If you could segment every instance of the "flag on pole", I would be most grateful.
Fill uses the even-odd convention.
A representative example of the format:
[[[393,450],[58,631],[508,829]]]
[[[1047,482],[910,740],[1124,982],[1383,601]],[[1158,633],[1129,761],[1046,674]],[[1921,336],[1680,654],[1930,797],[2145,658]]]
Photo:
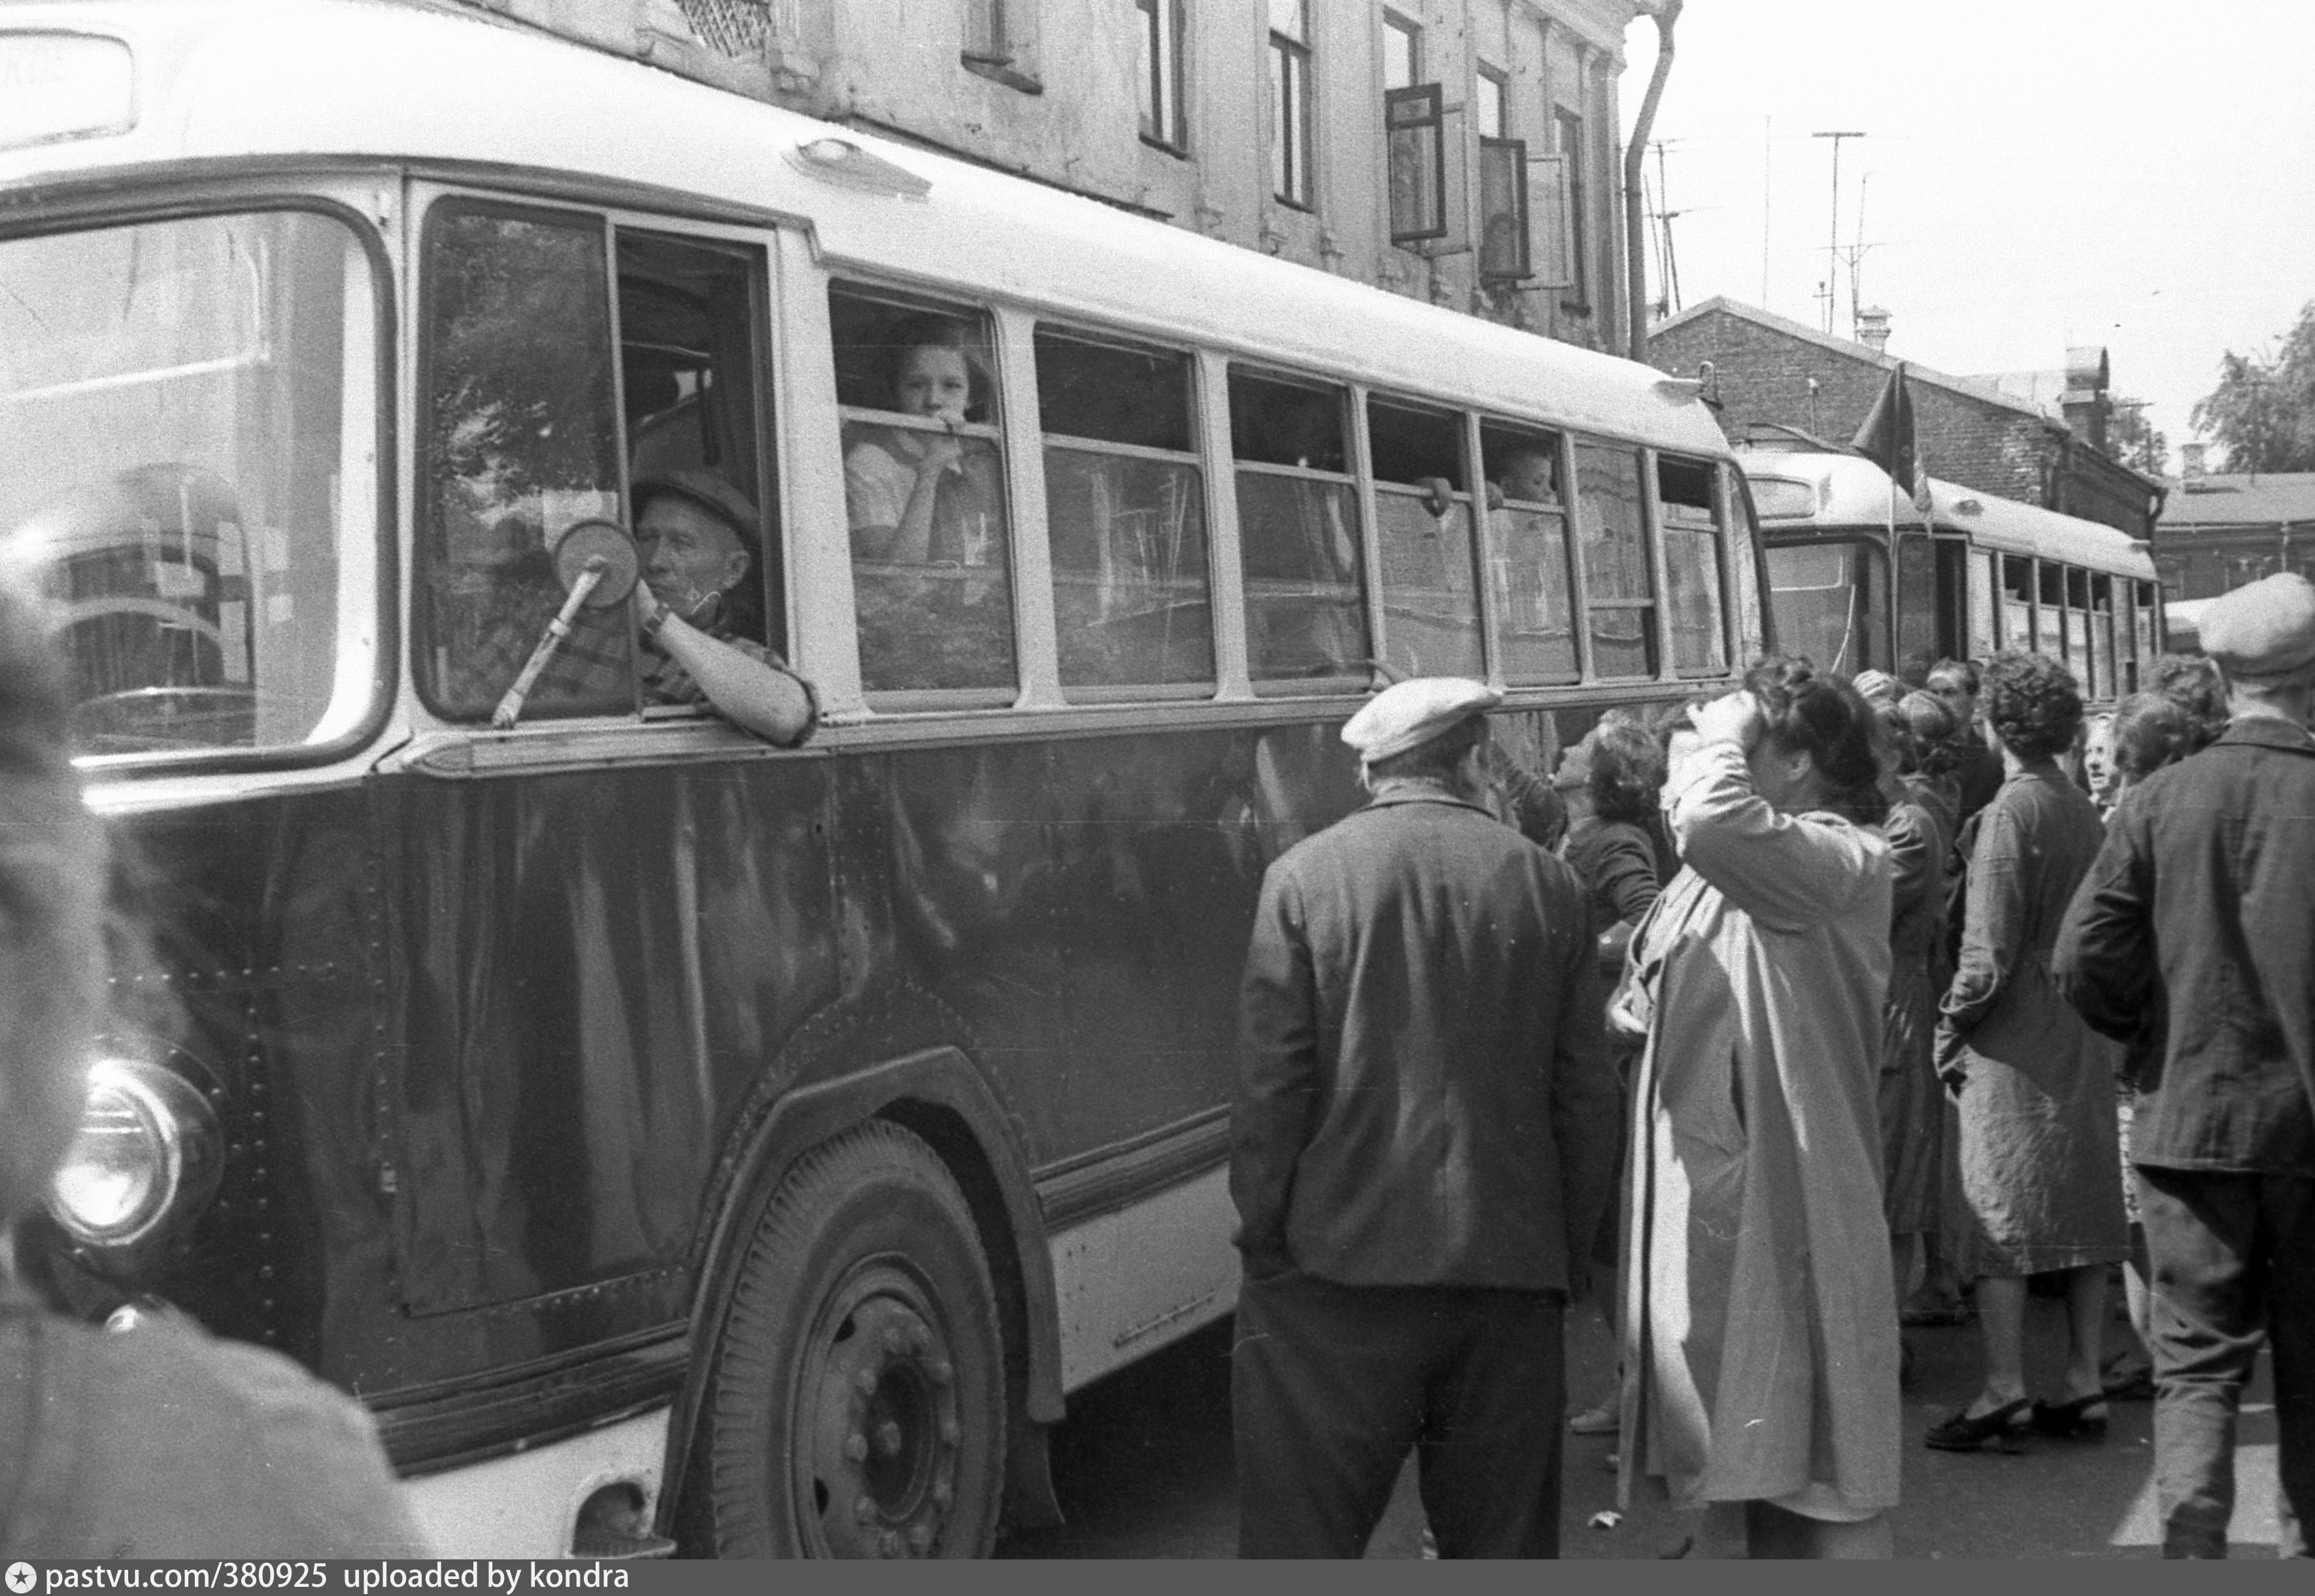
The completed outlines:
[[[1902,361],[1894,369],[1851,442],[1852,448],[1882,466],[1895,483],[1911,497],[1916,491],[1918,466],[1914,412],[1905,378],[1905,366]]]

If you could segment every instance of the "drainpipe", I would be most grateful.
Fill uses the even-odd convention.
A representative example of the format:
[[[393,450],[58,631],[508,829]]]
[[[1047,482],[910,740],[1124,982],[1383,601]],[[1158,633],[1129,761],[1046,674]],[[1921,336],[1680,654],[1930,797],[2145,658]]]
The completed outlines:
[[[1630,358],[1636,361],[1646,360],[1647,330],[1645,292],[1645,200],[1643,168],[1653,120],[1673,58],[1672,30],[1685,0],[1665,0],[1654,17],[1660,36],[1658,55],[1640,111],[1624,155],[1624,192],[1627,255]]]

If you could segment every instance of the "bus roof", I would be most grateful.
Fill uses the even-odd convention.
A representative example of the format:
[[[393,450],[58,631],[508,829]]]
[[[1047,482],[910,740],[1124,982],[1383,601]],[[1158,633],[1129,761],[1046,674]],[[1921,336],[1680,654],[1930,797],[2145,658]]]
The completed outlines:
[[[1860,457],[1828,453],[1754,449],[1739,451],[1738,459],[1753,488],[1763,529],[1880,528],[1891,523],[1913,524],[1920,514],[1877,464]],[[2151,581],[2156,570],[2144,545],[2116,528],[1931,478],[1931,522],[1938,532],[1966,535],[1978,546],[2008,554],[2036,556]],[[1793,485],[1780,493],[1774,484]]]
[[[0,34],[45,29],[110,34],[127,41],[136,61],[136,124],[128,130],[0,151],[0,211],[9,191],[137,166],[299,156],[477,164],[685,195],[808,222],[823,262],[907,281],[977,292],[1133,332],[1250,353],[1312,371],[1685,452],[1726,457],[1730,450],[1693,387],[1645,367],[1428,305],[966,163],[811,119],[632,61],[474,14],[359,0],[181,0],[164,6],[127,0],[35,0],[0,12]],[[808,175],[787,157],[803,144],[838,136],[930,182],[921,200],[853,190]]]

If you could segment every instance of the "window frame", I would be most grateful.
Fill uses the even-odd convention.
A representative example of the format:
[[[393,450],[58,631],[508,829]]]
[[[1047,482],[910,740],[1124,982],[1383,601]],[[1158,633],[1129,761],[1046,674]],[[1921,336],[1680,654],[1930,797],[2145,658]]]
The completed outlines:
[[[1268,176],[1273,201],[1309,214],[1317,210],[1315,129],[1312,104],[1315,95],[1315,48],[1308,40],[1309,16],[1307,0],[1291,0],[1297,7],[1300,34],[1283,33],[1274,24],[1269,29],[1267,45],[1271,102],[1267,120],[1271,146]]]
[[[1560,306],[1564,311],[1588,317],[1591,314],[1591,219],[1589,215],[1588,119],[1581,110],[1557,103],[1553,108],[1554,151],[1562,160],[1567,192],[1568,244],[1571,281],[1560,293]]]
[[[1061,698],[1072,705],[1212,699],[1227,677],[1220,613],[1219,544],[1213,516],[1215,487],[1203,445],[1208,432],[1198,349],[1173,345],[1085,323],[1056,318],[1029,311],[1030,356],[1033,367],[1038,336],[1049,332],[1060,338],[1181,359],[1186,389],[1189,449],[1178,451],[1058,432],[1043,421],[1040,399],[1036,468],[1042,482],[1047,452],[1055,449],[1190,466],[1197,474],[1204,545],[1203,575],[1211,670],[1206,678],[1195,682],[1098,685],[1069,682],[1057,636],[1053,660],[1054,679]],[[1053,530],[1047,489],[1041,533],[1046,552],[1047,581],[1052,593],[1057,625],[1060,610],[1059,568],[1051,557]],[[1016,661],[1025,682],[1030,668],[1024,659]],[[1026,652],[1016,643],[1016,656]]]
[[[1140,37],[1149,55],[1149,71],[1142,77],[1141,89],[1149,94],[1154,119],[1147,112],[1140,117],[1140,137],[1143,143],[1173,155],[1186,155],[1191,152],[1187,112],[1188,0],[1135,0],[1143,21]]]
[[[1478,464],[1479,481],[1486,482],[1484,432],[1489,426],[1503,431],[1539,434],[1548,439],[1557,465],[1560,497],[1550,501],[1508,501],[1501,510],[1493,506],[1484,487],[1480,490],[1480,538],[1483,558],[1481,603],[1488,645],[1489,680],[1518,688],[1578,686],[1601,680],[1593,671],[1584,594],[1584,579],[1574,492],[1573,435],[1566,426],[1506,417],[1490,411],[1474,412],[1473,439],[1467,446]],[[1508,554],[1491,517],[1506,516],[1514,505],[1557,516],[1560,526],[1560,564],[1566,587],[1574,669],[1573,673],[1540,675],[1512,683],[1504,673],[1497,604],[1508,604],[1510,594],[1495,585],[1495,565],[1499,554]]]
[[[964,70],[1027,94],[1040,95],[1043,93],[1037,53],[1040,39],[1038,0],[967,0],[959,62]]]
[[[1411,483],[1382,477],[1373,469],[1373,412],[1377,406],[1431,416],[1451,426],[1465,488],[1449,491],[1449,502],[1468,509],[1464,554],[1469,563],[1472,634],[1479,652],[1477,676],[1489,681],[1500,678],[1489,634],[1487,580],[1479,520],[1486,494],[1475,470],[1477,461],[1468,438],[1470,410],[1447,401],[1419,398],[1391,390],[1380,390],[1354,386],[1362,474],[1371,496],[1364,512],[1372,529],[1373,573],[1369,582],[1370,633],[1375,657],[1395,670],[1399,669],[1391,660],[1390,587],[1382,558],[1383,498],[1424,502],[1424,490]]]
[[[1250,688],[1255,697],[1337,696],[1367,690],[1372,681],[1371,660],[1376,647],[1374,530],[1368,503],[1372,474],[1364,457],[1366,432],[1351,407],[1361,403],[1364,386],[1346,377],[1315,373],[1230,352],[1223,357],[1222,420],[1226,436],[1231,424],[1229,380],[1241,374],[1259,380],[1331,393],[1338,396],[1344,457],[1342,472],[1240,458],[1233,444],[1227,456],[1229,466],[1228,500],[1237,561],[1243,657]],[[1237,506],[1237,483],[1244,473],[1291,481],[1315,482],[1350,488],[1349,501],[1361,523],[1351,538],[1359,562],[1354,576],[1364,654],[1344,672],[1322,676],[1295,677],[1264,676],[1254,652],[1250,577],[1246,569],[1249,544]]]
[[[1731,627],[1732,561],[1729,546],[1730,529],[1716,477],[1721,463],[1712,458],[1650,448],[1647,452],[1647,498],[1654,511],[1659,612],[1661,621],[1660,656],[1667,678],[1684,681],[1725,677],[1735,666],[1737,652]],[[1663,471],[1667,462],[1706,473],[1709,502],[1704,509],[1711,522],[1709,541],[1716,610],[1715,634],[1722,658],[1718,666],[1681,666],[1679,662],[1672,596],[1671,546],[1666,536],[1674,521],[1662,495]],[[1690,534],[1704,528],[1685,525],[1679,529]]]
[[[340,735],[320,743],[73,755],[74,767],[103,776],[137,775],[148,770],[209,774],[307,769],[335,763],[376,740],[394,714],[403,668],[399,377],[402,353],[397,339],[403,285],[395,275],[392,255],[374,217],[374,181],[324,173],[306,190],[254,189],[204,195],[197,200],[146,196],[75,211],[47,226],[0,226],[0,242],[285,211],[324,216],[341,223],[357,242],[369,270],[373,441],[376,452],[371,504],[375,523],[370,539],[341,541],[339,555],[368,554],[372,602],[369,687],[364,713]]]

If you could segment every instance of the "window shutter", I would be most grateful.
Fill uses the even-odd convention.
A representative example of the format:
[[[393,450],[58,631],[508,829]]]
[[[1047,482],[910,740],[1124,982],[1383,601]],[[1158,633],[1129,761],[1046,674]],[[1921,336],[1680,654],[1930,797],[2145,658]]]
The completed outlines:
[[[1566,155],[1557,154],[1530,154],[1526,161],[1527,206],[1530,225],[1531,287],[1563,290],[1574,285],[1572,202]]]

